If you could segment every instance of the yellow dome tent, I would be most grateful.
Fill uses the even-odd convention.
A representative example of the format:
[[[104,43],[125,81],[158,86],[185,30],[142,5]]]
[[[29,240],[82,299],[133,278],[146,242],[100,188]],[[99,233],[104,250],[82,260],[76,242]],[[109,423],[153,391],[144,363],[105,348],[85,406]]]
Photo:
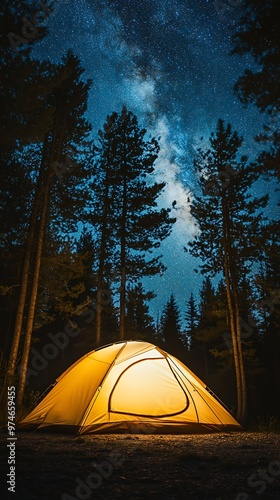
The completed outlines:
[[[241,426],[199,378],[194,375],[184,364],[158,347],[149,343],[140,341],[124,341],[112,344],[90,352],[77,361],[58,378],[55,385],[34,410],[18,423],[18,428],[24,429],[33,428],[67,431],[79,433],[119,433],[123,432],[140,433],[184,433],[232,430],[241,430]]]

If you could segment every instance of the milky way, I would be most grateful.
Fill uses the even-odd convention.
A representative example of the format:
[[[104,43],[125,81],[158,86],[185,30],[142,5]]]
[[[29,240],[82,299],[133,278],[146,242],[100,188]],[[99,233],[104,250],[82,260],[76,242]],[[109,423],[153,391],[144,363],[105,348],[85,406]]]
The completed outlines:
[[[169,267],[165,275],[145,280],[146,284],[157,293],[158,297],[151,302],[151,310],[155,317],[173,290],[182,310],[192,290],[196,296],[200,280],[194,269],[198,263],[182,250],[196,231],[189,213],[189,202],[197,188],[192,162],[196,149],[209,135],[214,128],[219,117],[231,123],[245,138],[244,149],[251,159],[256,155],[256,147],[253,138],[260,129],[263,120],[256,109],[244,110],[233,91],[234,82],[252,62],[248,59],[229,56],[231,34],[237,27],[242,1],[238,2],[227,13],[217,10],[217,2],[204,0],[113,0],[109,1],[87,0],[59,0],[46,23],[49,29],[49,35],[35,47],[34,54],[57,62],[70,47],[78,55],[86,71],[86,77],[94,80],[89,100],[88,116],[95,132],[103,125],[107,114],[120,110],[123,104],[136,113],[141,124],[148,128],[148,132],[161,138],[161,153],[157,166],[157,177],[166,181],[166,189],[160,201],[165,206],[172,206],[172,201],[176,200],[176,215],[178,219],[172,234],[162,245],[163,261]]]

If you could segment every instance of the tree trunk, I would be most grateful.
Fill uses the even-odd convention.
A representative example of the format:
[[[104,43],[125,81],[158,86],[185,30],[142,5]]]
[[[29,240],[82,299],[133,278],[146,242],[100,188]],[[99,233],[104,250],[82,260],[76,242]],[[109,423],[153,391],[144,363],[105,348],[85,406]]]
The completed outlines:
[[[101,233],[100,254],[99,267],[98,272],[97,285],[96,308],[96,345],[99,346],[101,341],[101,318],[102,306],[101,302],[102,294],[103,283],[104,269],[106,248],[107,228],[107,223],[109,203],[109,189],[108,170],[107,168],[105,183],[105,188],[103,210],[103,217]]]
[[[235,316],[234,320],[235,324],[235,330],[237,346],[239,367],[241,390],[240,388],[241,398],[240,405],[238,413],[238,418],[241,423],[245,423],[247,411],[247,392],[245,376],[243,354],[241,336],[240,319],[240,315],[238,289],[238,281],[236,271],[236,265],[235,260],[232,255],[232,240],[231,233],[230,220],[227,202],[225,204],[225,215],[227,238],[228,242],[229,256],[229,268],[231,279],[232,296],[234,305],[234,310]]]
[[[42,187],[41,214],[39,222],[36,251],[35,256],[33,276],[27,321],[21,367],[17,398],[17,403],[20,410],[23,399],[31,344],[38,290],[43,247],[46,224],[47,212],[49,201],[51,181],[54,175],[53,163],[56,159],[60,159],[63,145],[63,128],[65,108],[63,114],[62,106],[63,96],[61,90],[57,103],[51,141],[49,144],[49,135],[46,135],[44,146],[44,152],[50,152],[46,157],[46,162],[44,162],[45,156],[43,160],[46,172],[45,178]]]
[[[23,265],[21,280],[20,290],[16,315],[14,328],[12,345],[9,357],[7,370],[3,387],[3,391],[0,398],[2,402],[3,394],[5,397],[7,386],[12,385],[14,379],[18,354],[20,342],[20,338],[23,326],[24,311],[25,309],[28,284],[29,280],[29,273],[31,262],[33,244],[38,214],[40,208],[42,185],[42,176],[45,153],[45,146],[43,152],[34,198],[26,242]]]
[[[100,346],[101,340],[101,314],[102,310],[101,303],[102,283],[103,279],[103,272],[101,268],[101,266],[99,266],[98,277],[97,285],[96,304],[96,333],[95,337],[96,347]]]
[[[124,265],[122,265],[121,272],[121,277],[120,298],[120,332],[119,337],[122,341],[125,337],[125,312],[126,284],[126,269]]]
[[[230,327],[232,342],[233,355],[235,371],[236,379],[237,403],[237,420],[239,420],[241,416],[242,402],[242,389],[240,367],[239,356],[239,352],[238,348],[236,327],[235,320],[234,306],[233,301],[231,288],[230,277],[228,262],[228,258],[226,254],[224,256],[224,272],[226,284],[226,289],[228,310],[229,316]]]
[[[226,289],[232,341],[234,363],[236,378],[237,400],[237,419],[243,422],[244,414],[244,397],[246,401],[246,387],[244,387],[245,378],[243,360],[240,332],[239,321],[239,311],[237,299],[237,292],[235,280],[234,266],[235,264],[232,260],[232,252],[231,237],[230,224],[227,201],[225,192],[223,188],[222,195],[223,225],[223,240],[224,262],[224,272],[226,283]]]
[[[124,171],[123,192],[122,214],[121,225],[121,276],[120,299],[120,326],[119,337],[121,341],[125,338],[125,313],[126,291],[126,226],[127,204],[127,185],[126,174]]]
[[[204,354],[205,371],[205,380],[207,381],[207,385],[210,386],[210,381],[209,372],[208,361],[207,350],[206,343],[203,348]]]
[[[28,312],[27,321],[23,351],[22,355],[22,359],[20,377],[17,393],[17,401],[18,409],[21,409],[22,405],[26,380],[28,365],[29,355],[33,329],[37,299],[42,256],[43,246],[46,224],[47,210],[49,199],[50,184],[53,173],[49,171],[49,173],[43,196],[41,214],[37,239],[37,244],[34,265],[33,279]]]
[[[240,318],[239,305],[239,301],[237,285],[235,278],[235,272],[233,269],[232,273],[234,277],[233,279],[234,283],[233,285],[235,305],[236,323],[237,344],[239,359],[240,366],[241,388],[242,401],[241,402],[241,408],[239,418],[241,423],[245,423],[247,415],[247,391],[245,375],[244,366],[243,354],[241,337]]]

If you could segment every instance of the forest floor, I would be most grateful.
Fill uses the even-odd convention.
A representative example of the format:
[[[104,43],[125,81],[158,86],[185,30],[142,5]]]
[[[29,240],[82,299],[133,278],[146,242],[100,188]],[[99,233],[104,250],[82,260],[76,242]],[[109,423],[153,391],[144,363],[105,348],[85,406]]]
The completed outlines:
[[[1,455],[1,499],[40,500],[113,499],[183,499],[214,500],[280,499],[280,434],[272,433],[242,432],[193,435],[85,435],[78,437],[56,434],[19,432],[15,444],[15,493],[9,492],[7,481],[9,451],[7,433],[3,431],[0,433]]]

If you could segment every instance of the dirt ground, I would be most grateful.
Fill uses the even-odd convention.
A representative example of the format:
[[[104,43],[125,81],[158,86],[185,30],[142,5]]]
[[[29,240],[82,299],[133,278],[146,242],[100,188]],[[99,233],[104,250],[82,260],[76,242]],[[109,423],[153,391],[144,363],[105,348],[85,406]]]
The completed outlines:
[[[15,443],[15,493],[8,491],[7,476],[9,470],[8,459],[14,457],[7,445],[7,433],[1,432],[0,436],[1,450],[1,499],[39,500],[108,499],[189,499],[244,500],[257,498],[261,500],[268,499],[280,499],[280,434],[239,432],[198,435],[87,435],[79,437],[58,434],[30,433],[18,433]]]

